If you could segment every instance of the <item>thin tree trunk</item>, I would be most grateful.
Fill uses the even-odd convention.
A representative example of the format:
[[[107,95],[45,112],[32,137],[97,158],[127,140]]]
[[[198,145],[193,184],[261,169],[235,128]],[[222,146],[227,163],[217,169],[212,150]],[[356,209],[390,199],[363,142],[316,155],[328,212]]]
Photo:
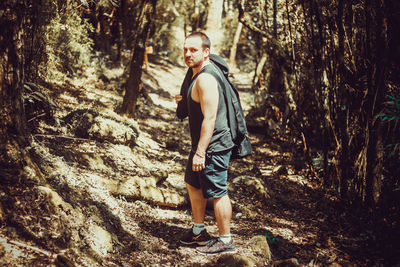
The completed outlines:
[[[0,125],[0,163],[3,170],[8,169],[14,169],[18,170],[18,166],[14,165],[17,158],[15,158],[20,152],[18,147],[25,146],[27,139],[27,134],[26,121],[22,99],[22,93],[24,81],[24,60],[23,56],[24,40],[23,26],[24,22],[23,11],[17,0],[12,1],[5,1],[0,4],[0,10],[3,10],[0,20],[0,106],[1,110]],[[12,154],[17,151],[17,155]]]
[[[211,39],[212,47],[212,53],[216,53],[219,54],[222,44],[222,40],[223,36],[221,28],[222,28],[222,22],[223,4],[223,0],[208,0],[208,13],[206,25],[206,32],[210,38]]]
[[[143,85],[141,80],[142,72],[142,67],[144,60],[145,51],[146,47],[146,43],[150,32],[151,25],[155,10],[157,0],[143,0],[141,7],[141,12],[138,18],[138,24],[136,37],[134,42],[132,56],[129,65],[130,67],[129,76],[127,80],[124,97],[120,113],[128,116],[133,117],[135,112],[138,98]]]
[[[229,62],[232,67],[236,66],[236,58],[237,46],[240,39],[241,31],[242,33],[243,24],[240,22],[238,22],[238,25],[236,29],[235,35],[234,37],[232,46],[230,50]]]
[[[348,185],[350,177],[350,171],[351,162],[349,156],[349,120],[348,122],[349,114],[349,107],[347,101],[348,97],[346,93],[346,89],[344,87],[345,82],[343,73],[344,67],[344,35],[343,20],[344,0],[338,0],[338,9],[336,23],[338,30],[338,55],[337,59],[338,67],[338,82],[337,87],[338,91],[338,95],[341,96],[341,101],[338,102],[339,108],[339,114],[337,122],[340,130],[341,144],[342,147],[340,157],[340,164],[341,174],[339,182],[340,182],[340,196],[343,201],[348,201]]]
[[[374,115],[382,109],[384,100],[385,90],[385,84],[387,73],[386,55],[387,48],[386,31],[387,27],[384,17],[384,3],[376,0],[366,0],[366,9],[370,35],[368,38],[372,44],[368,47],[371,49],[371,66],[370,70],[371,78],[368,90],[366,107],[369,107],[367,115],[368,120],[369,138],[367,153],[366,193],[366,203],[369,207],[374,209],[379,200],[381,189],[383,170],[383,148],[382,127],[379,121],[373,119]],[[369,24],[375,21],[374,25]]]
[[[25,12],[29,8],[26,2],[21,3],[17,0],[8,0],[0,2],[0,10],[3,10],[0,16],[0,118],[0,190],[9,183],[16,184],[18,179],[26,176],[25,169],[29,169],[29,177],[36,180],[42,178],[41,174],[36,165],[31,159],[25,148],[28,144],[28,139],[29,133],[27,126],[23,101],[22,99],[23,87],[25,81],[24,64],[24,52],[26,40],[26,35],[24,30],[30,27],[31,20],[27,17]]]
[[[128,42],[132,39],[130,38],[131,32],[131,24],[129,16],[130,11],[132,7],[130,1],[126,0],[121,0],[120,8],[119,8],[122,30],[122,39],[125,45],[125,47],[128,47],[132,44]]]
[[[193,10],[194,10],[192,15],[191,16],[191,30],[192,32],[197,31],[200,25],[200,15],[199,0],[194,0],[193,7],[194,7]],[[186,37],[186,33],[185,31],[185,35]]]
[[[252,82],[253,86],[260,87],[264,81],[264,78],[261,76],[263,75],[262,73],[268,57],[266,52],[263,50],[262,49],[262,54],[260,59],[257,64],[254,77]]]
[[[278,7],[277,7],[278,5],[277,0],[273,0],[273,35],[276,39],[277,35],[277,15]]]

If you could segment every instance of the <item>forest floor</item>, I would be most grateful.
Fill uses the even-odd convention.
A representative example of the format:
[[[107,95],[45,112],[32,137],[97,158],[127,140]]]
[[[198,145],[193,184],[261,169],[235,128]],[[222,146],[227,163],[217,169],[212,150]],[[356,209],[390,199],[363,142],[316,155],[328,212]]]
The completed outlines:
[[[358,218],[341,210],[336,197],[321,189],[319,182],[310,174],[302,158],[296,152],[300,144],[290,144],[286,135],[270,137],[255,133],[249,133],[254,151],[250,157],[240,160],[232,161],[230,167],[230,181],[239,176],[255,177],[266,191],[265,195],[250,192],[245,186],[230,191],[233,204],[232,232],[239,254],[261,258],[251,249],[250,240],[255,235],[265,236],[272,253],[272,261],[264,260],[264,266],[278,265],[279,260],[296,259],[300,266],[383,266],[384,261],[374,242],[374,235],[371,229]],[[76,138],[70,135],[67,129],[61,127],[57,129],[42,122],[35,131],[34,139],[52,155],[62,160],[66,167],[63,174],[85,179],[90,175],[99,177],[140,175],[145,176],[153,169],[157,171],[168,170],[167,182],[178,190],[185,191],[183,175],[190,144],[187,122],[176,119],[173,95],[178,93],[186,69],[171,65],[166,60],[153,59],[143,77],[144,93],[139,101],[137,122],[143,138],[141,149],[136,149],[134,154],[128,154],[126,146],[115,147],[108,143]],[[187,205],[180,207],[170,207],[147,202],[143,200],[118,198],[102,192],[95,194],[90,188],[82,187],[82,192],[87,191],[88,197],[99,197],[98,202],[109,204],[111,200],[122,215],[115,220],[124,231],[118,238],[119,248],[94,260],[98,266],[217,266],[218,256],[204,256],[196,253],[194,248],[179,245],[179,235],[191,225],[190,209]],[[122,101],[122,91],[117,77],[122,74],[122,67],[110,65],[103,80],[82,81],[78,84],[60,87],[57,93],[53,93],[53,99],[58,105],[55,117],[62,118],[70,112],[79,108],[100,106],[113,112]],[[1,227],[0,233],[0,262],[5,266],[52,266],[54,257],[61,249],[49,248],[44,244],[36,244],[11,234],[12,230]],[[235,72],[234,81],[239,82],[240,95],[246,112],[251,108],[253,101],[250,90],[250,74]],[[82,166],[81,153],[101,155],[104,165]],[[215,236],[217,231],[213,214],[209,209],[206,218],[206,226],[210,234]],[[82,259],[77,265],[92,266]],[[131,235],[133,239],[124,239],[123,235]],[[112,157],[113,163],[108,162]],[[56,160],[49,157],[49,161]],[[295,266],[287,264],[282,266]]]

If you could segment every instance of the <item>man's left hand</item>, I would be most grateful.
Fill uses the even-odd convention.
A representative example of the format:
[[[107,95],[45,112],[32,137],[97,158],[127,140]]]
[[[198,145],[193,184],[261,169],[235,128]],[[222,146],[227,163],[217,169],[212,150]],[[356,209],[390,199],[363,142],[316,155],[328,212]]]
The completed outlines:
[[[205,157],[201,157],[196,154],[193,157],[192,166],[192,170],[196,172],[203,170],[205,167]]]

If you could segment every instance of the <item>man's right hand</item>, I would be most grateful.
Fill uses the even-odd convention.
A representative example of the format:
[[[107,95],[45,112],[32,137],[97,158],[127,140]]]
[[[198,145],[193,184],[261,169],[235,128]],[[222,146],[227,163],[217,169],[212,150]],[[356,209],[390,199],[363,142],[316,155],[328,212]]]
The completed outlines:
[[[180,95],[175,95],[174,99],[175,97],[175,101],[177,104],[182,100],[182,96]]]

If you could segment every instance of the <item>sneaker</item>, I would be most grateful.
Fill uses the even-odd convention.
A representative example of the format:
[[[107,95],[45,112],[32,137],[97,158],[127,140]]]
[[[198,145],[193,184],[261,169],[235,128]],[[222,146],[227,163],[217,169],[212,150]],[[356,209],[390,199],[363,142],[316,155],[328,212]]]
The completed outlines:
[[[216,254],[233,253],[237,252],[235,244],[233,240],[233,239],[228,243],[226,244],[222,242],[219,238],[216,238],[211,241],[205,246],[196,248],[196,251],[201,254],[203,254],[209,255]]]
[[[195,245],[203,246],[207,244],[208,242],[212,240],[212,237],[208,234],[206,230],[201,231],[200,234],[196,235],[193,234],[192,228],[185,232],[180,241],[182,243],[188,245],[197,244]]]

